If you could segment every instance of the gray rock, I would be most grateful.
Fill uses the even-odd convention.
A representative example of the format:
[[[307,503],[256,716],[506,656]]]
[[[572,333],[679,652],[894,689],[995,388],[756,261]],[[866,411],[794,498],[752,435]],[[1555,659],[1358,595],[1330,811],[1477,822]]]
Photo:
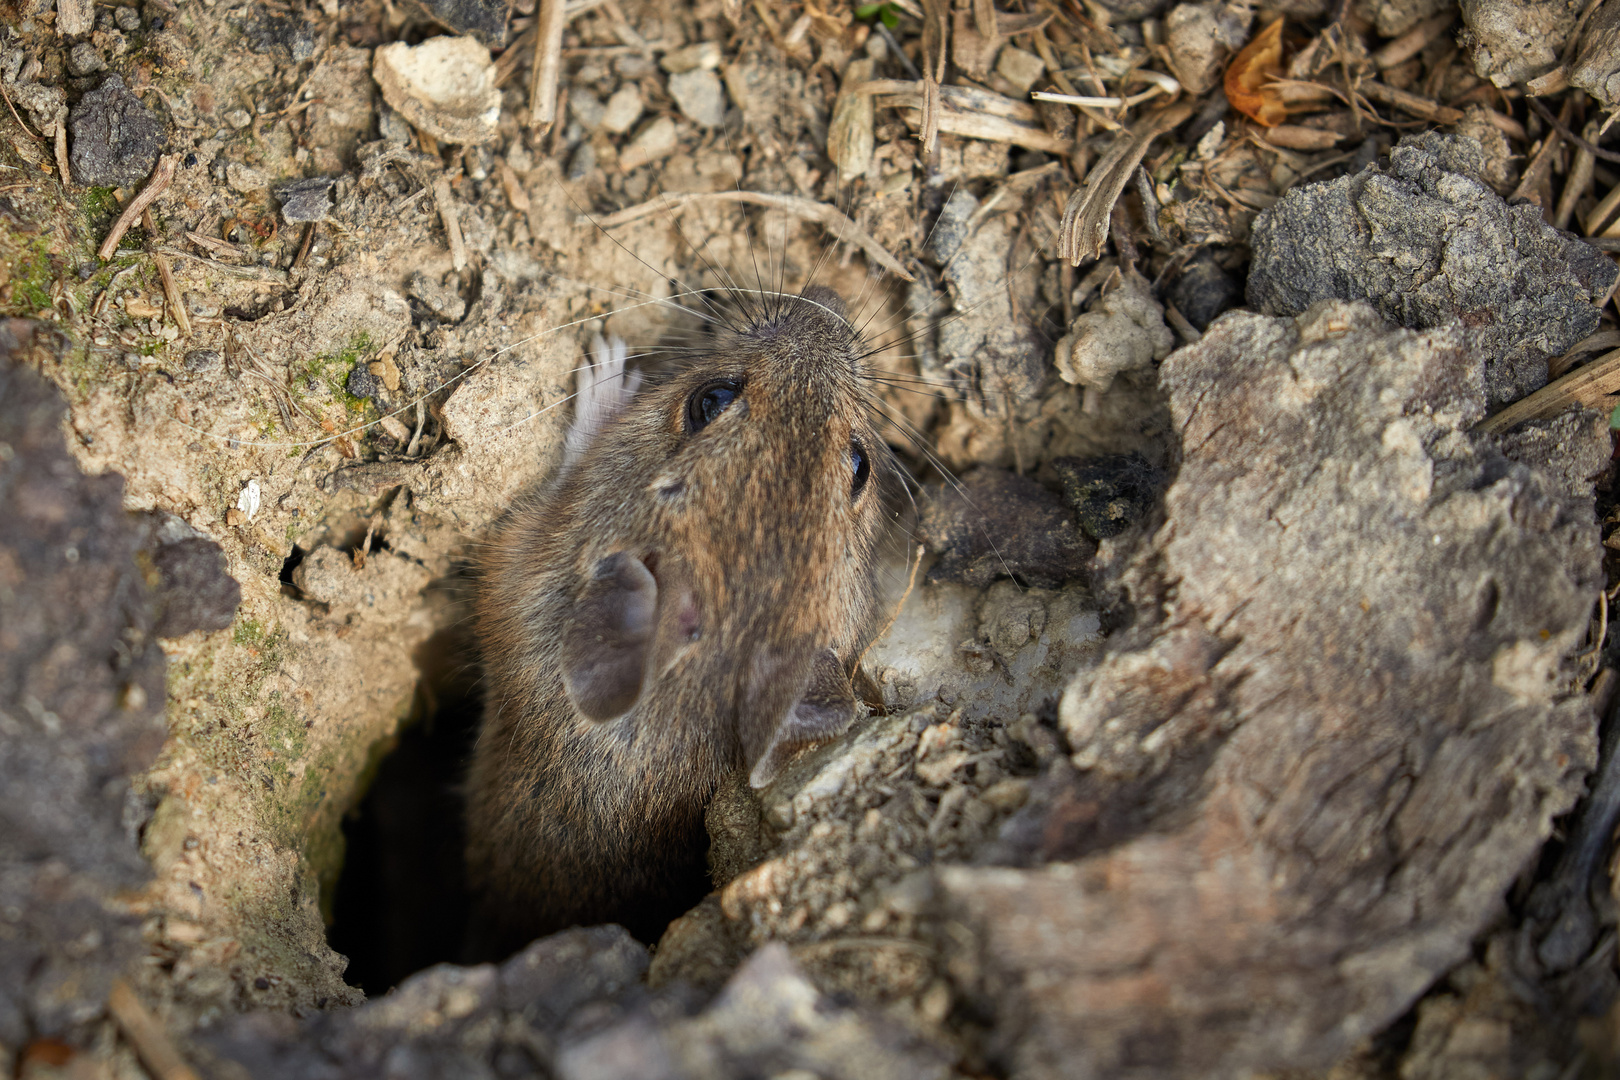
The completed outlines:
[[[1585,5],[1583,0],[1461,0],[1460,4],[1465,28],[1460,40],[1472,51],[1475,73],[1501,87],[1520,84],[1552,70],[1558,63],[1561,52]]]
[[[498,47],[505,44],[507,35],[507,22],[512,0],[416,0],[420,7],[434,19],[459,34],[471,35],[486,45]]]
[[[1071,685],[1058,709],[1074,772],[1052,771],[984,858],[1012,866],[944,868],[938,875],[941,916],[969,930],[946,948],[970,1005],[994,1013],[992,1046],[1021,1077],[1194,1077],[1321,1069],[1397,1017],[1500,916],[1503,896],[1580,793],[1596,753],[1596,721],[1563,659],[1579,646],[1603,574],[1591,491],[1511,460],[1467,432],[1485,410],[1481,381],[1460,329],[1388,330],[1367,305],[1324,302],[1295,320],[1232,312],[1160,368],[1183,448],[1178,474],[1164,497],[1166,523],[1119,568],[1146,619],[1113,640],[1114,653]]]
[[[1611,0],[1598,9],[1591,18],[1582,36],[1580,48],[1568,74],[1571,84],[1587,92],[1611,113],[1620,110],[1620,4]]]
[[[152,874],[125,823],[130,776],[148,766],[164,740],[165,660],[152,639],[152,599],[135,558],[141,534],[123,507],[123,479],[115,474],[84,477],[62,443],[63,403],[57,391],[30,370],[52,346],[50,333],[21,320],[0,321],[0,695],[0,1044],[14,1048],[44,1036],[79,1043],[103,1013],[110,984],[146,954],[137,917],[120,911],[115,895],[139,888]]]
[[[127,33],[137,32],[141,27],[140,15],[135,8],[128,6],[120,6],[114,9],[114,20],[119,29]]]
[[[93,186],[120,186],[138,184],[149,176],[156,163],[165,134],[159,118],[126,88],[120,76],[114,74],[105,79],[97,89],[86,94],[69,112],[68,127],[71,138],[70,163],[74,176],[80,183]]]
[[[80,42],[70,48],[67,59],[67,66],[71,74],[78,76],[86,76],[106,69],[106,62],[100,52],[90,42]]]
[[[1372,168],[1352,176],[1296,188],[1255,221],[1252,238],[1253,259],[1246,291],[1249,305],[1269,315],[1299,314],[1320,299],[1368,300],[1387,321],[1416,329],[1459,323],[1464,327],[1469,345],[1484,362],[1487,400],[1493,406],[1515,400],[1546,384],[1546,362],[1596,330],[1600,318],[1595,302],[1606,296],[1620,269],[1595,249],[1545,224],[1537,206],[1509,206],[1479,177],[1483,162],[1478,142],[1432,133],[1404,140],[1392,152],[1389,172]]]
[[[1001,577],[1011,577],[1045,589],[1085,577],[1096,544],[1083,535],[1057,495],[1027,477],[999,469],[979,468],[965,475],[959,483],[940,485],[931,490],[917,525],[917,534],[937,560],[926,575],[929,582],[950,581],[981,588]]]
[[[212,349],[193,349],[187,351],[184,356],[183,365],[188,372],[200,374],[218,370],[222,367],[223,359],[219,351]]]
[[[279,187],[275,193],[281,204],[282,217],[289,223],[317,222],[325,219],[331,208],[329,192],[335,182],[336,177],[310,177]]]
[[[668,81],[669,91],[684,115],[703,127],[717,127],[723,122],[725,110],[724,92],[719,76],[712,70],[700,68],[670,75]]]

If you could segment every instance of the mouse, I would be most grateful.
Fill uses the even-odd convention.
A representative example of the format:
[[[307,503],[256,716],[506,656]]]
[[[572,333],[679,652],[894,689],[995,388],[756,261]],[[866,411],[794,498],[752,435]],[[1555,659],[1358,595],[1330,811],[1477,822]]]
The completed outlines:
[[[563,462],[554,476],[512,506],[477,557],[474,621],[485,681],[484,714],[467,779],[467,872],[473,899],[473,953],[492,957],[574,924],[618,923],[643,940],[655,940],[671,917],[707,893],[705,807],[724,778],[741,769],[755,788],[766,785],[801,748],[843,734],[856,715],[850,674],[873,628],[879,547],[887,522],[884,493],[898,469],[881,437],[865,346],[837,292],[813,285],[802,291],[756,297],[664,373],[645,376],[627,366],[622,342],[597,341],[594,364],[582,370]]]

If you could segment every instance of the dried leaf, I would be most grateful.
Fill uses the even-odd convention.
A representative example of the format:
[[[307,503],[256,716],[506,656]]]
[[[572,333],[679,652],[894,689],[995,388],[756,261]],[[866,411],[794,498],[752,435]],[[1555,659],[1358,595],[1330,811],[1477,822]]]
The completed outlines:
[[[1282,54],[1282,33],[1284,20],[1279,18],[1263,29],[1236,55],[1225,75],[1225,91],[1232,106],[1264,126],[1273,127],[1286,120],[1286,108],[1279,94],[1269,83],[1283,75]]]

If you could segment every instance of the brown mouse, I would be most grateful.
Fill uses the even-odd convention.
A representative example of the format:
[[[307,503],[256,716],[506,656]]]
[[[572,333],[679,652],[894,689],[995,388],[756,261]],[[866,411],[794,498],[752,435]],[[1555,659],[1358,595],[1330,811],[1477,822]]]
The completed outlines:
[[[890,453],[879,437],[862,343],[836,293],[814,286],[797,295],[772,295],[671,372],[637,391],[634,378],[617,378],[623,347],[600,354],[608,373],[583,380],[567,459],[558,474],[508,514],[480,560],[476,620],[488,695],[468,784],[468,871],[475,902],[474,935],[488,954],[574,924],[617,922],[648,939],[673,915],[707,891],[705,806],[724,776],[741,767],[761,787],[800,746],[844,732],[855,715],[849,673],[872,628],[877,545],[887,523],[882,490],[893,474]]]

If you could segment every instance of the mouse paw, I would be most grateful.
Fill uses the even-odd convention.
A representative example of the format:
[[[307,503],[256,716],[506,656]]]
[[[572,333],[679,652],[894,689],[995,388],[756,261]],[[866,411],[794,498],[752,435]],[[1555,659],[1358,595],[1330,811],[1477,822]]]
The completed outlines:
[[[641,370],[626,368],[627,345],[617,336],[606,338],[599,334],[593,340],[592,362],[578,368],[575,417],[566,437],[565,465],[573,463],[586,451],[598,434],[614,420],[634,396],[641,382]]]

